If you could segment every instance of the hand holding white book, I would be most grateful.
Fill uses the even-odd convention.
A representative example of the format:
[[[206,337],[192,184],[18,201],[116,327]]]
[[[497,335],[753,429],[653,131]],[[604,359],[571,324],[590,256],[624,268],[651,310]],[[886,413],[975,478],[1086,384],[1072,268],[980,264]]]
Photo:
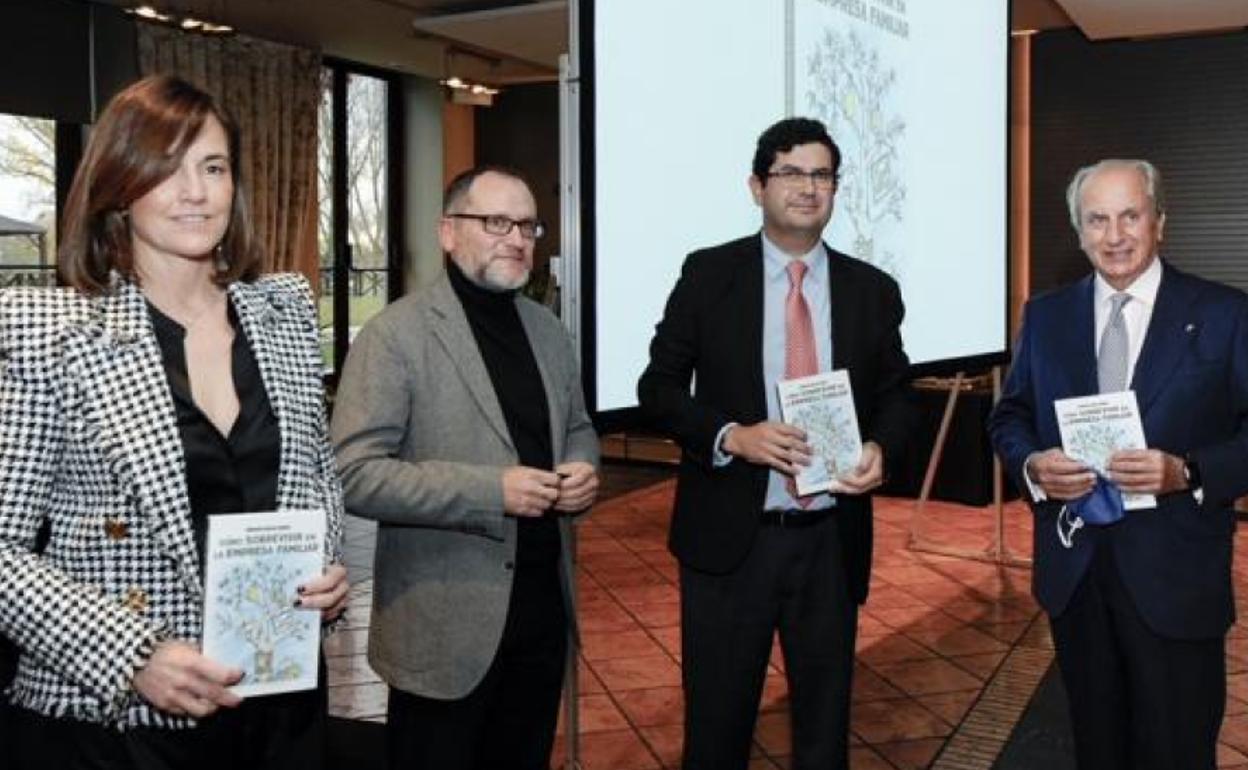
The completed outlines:
[[[321,612],[296,607],[298,585],[321,574],[324,566],[325,513],[317,510],[216,515],[210,517],[206,554],[202,650],[207,658],[245,671],[242,681],[229,689],[240,697],[312,689],[317,685],[320,644]]]
[[[806,443],[812,447],[811,461],[796,477],[796,487],[800,497],[827,491],[839,491],[837,479],[853,471],[862,456],[862,446],[848,371],[841,369],[777,383],[781,416],[784,422],[800,428],[807,433]]]
[[[1084,463],[1099,474],[1108,477],[1108,466],[1110,458],[1115,452],[1127,449],[1146,449],[1147,445],[1136,398],[1134,391],[1123,391],[1057,400],[1054,404],[1063,450],[1069,457]],[[1156,507],[1156,498],[1151,494],[1123,494],[1123,507],[1126,511]]]

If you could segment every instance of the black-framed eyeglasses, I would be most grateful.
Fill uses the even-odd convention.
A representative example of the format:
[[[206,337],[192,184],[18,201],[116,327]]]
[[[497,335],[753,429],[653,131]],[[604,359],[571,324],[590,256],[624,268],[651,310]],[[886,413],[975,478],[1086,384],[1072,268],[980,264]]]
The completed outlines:
[[[539,220],[533,219],[515,220],[503,215],[490,215],[462,213],[444,215],[448,218],[455,219],[469,219],[479,221],[486,233],[497,236],[506,236],[510,234],[513,228],[518,228],[522,237],[528,240],[535,240],[541,238],[545,233],[546,229],[544,224]]]
[[[838,180],[837,173],[829,169],[818,169],[807,171],[792,167],[782,167],[781,169],[766,173],[767,178],[776,179],[787,188],[800,189],[812,183],[817,190],[829,190],[836,187]]]

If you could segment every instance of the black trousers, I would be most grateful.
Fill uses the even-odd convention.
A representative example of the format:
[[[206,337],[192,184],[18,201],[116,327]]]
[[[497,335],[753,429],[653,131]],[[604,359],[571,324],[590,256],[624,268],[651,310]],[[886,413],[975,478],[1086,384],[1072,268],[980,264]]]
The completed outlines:
[[[320,770],[325,767],[325,727],[327,700],[323,664],[318,689],[310,691],[248,698],[236,709],[224,709],[199,723],[196,728],[184,730],[137,728],[122,732],[109,727],[66,719],[49,718],[23,709],[12,709],[16,763],[18,770],[251,770]]]
[[[834,513],[819,523],[797,529],[762,526],[745,561],[729,575],[710,575],[681,566],[683,684],[686,702],[683,770],[745,770],[774,633],[779,631],[790,695],[793,751],[790,767],[794,770],[830,770],[848,768],[849,705],[858,607],[850,597],[836,517]]]
[[[1215,770],[1216,742],[1224,711],[1226,683],[1224,639],[1180,640],[1161,637],[1146,625],[1126,590],[1108,544],[1100,542],[1090,568],[1063,615],[1050,619],[1058,662],[1069,698],[1078,765],[1083,770]]]
[[[392,770],[548,770],[558,716],[567,650],[568,623],[557,563],[517,566],[503,634],[494,660],[480,684],[465,698],[451,701],[432,699],[390,688],[386,731],[388,766]]]

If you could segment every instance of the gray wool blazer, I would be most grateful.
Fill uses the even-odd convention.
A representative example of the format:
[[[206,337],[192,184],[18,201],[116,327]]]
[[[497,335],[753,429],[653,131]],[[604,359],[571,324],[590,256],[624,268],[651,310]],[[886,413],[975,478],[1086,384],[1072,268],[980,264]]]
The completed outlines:
[[[354,340],[342,375],[331,426],[349,512],[379,521],[375,562],[372,618],[368,646],[369,662],[388,684],[405,691],[438,699],[461,699],[477,685],[493,660],[501,638],[512,584],[517,525],[503,510],[502,471],[518,462],[499,402],[461,305],[445,274],[430,285],[394,303],[368,323]],[[555,463],[577,460],[598,463],[598,439],[585,409],[577,362],[569,337],[557,319],[542,307],[520,296],[517,307],[544,382],[551,421],[552,446]],[[565,567],[570,564],[567,517],[560,519]],[[567,572],[563,573],[565,597],[570,597]]]
[[[43,714],[117,726],[188,727],[194,722],[157,711],[133,691],[130,678],[158,641],[167,638],[196,640],[200,635],[203,594],[202,574],[192,528],[183,449],[162,359],[142,294],[134,284],[119,281],[114,292],[92,298],[69,289],[16,289],[0,292],[0,632],[17,642],[22,654],[9,696],[14,703]],[[327,516],[326,561],[338,561],[343,500],[327,438],[316,315],[308,285],[301,276],[286,274],[230,284],[228,292],[254,355],[280,429],[278,509],[323,509]],[[32,550],[42,525],[50,528],[50,539],[41,554]]]

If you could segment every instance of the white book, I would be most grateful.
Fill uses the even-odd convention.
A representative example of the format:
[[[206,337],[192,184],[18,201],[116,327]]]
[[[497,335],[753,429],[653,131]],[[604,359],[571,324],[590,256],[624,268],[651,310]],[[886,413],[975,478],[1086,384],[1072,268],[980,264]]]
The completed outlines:
[[[851,472],[861,459],[862,446],[848,371],[841,369],[805,377],[779,381],[777,385],[782,420],[805,431],[812,450],[811,463],[796,476],[797,495],[804,496],[839,489],[838,478]]]
[[[1117,392],[1056,400],[1054,405],[1064,453],[1106,476],[1109,459],[1114,452],[1126,449],[1147,449],[1135,391],[1126,390]],[[1156,499],[1152,495],[1123,493],[1124,510],[1133,510],[1156,507]]]
[[[230,690],[242,697],[311,689],[317,686],[321,620],[319,611],[294,607],[298,585],[323,574],[326,515],[318,509],[261,513],[210,515],[207,536],[202,653],[216,662],[244,670],[244,678]]]

